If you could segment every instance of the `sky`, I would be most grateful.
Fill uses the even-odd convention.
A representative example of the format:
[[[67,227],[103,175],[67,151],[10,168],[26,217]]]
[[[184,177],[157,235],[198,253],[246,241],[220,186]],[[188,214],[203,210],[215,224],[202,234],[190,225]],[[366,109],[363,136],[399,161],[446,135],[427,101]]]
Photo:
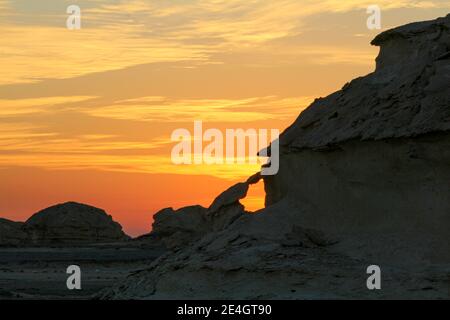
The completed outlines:
[[[378,48],[370,46],[370,41],[381,31],[410,22],[433,19],[450,13],[450,1],[392,0],[361,1],[343,0],[120,0],[60,1],[0,0],[0,217],[23,221],[37,211],[57,203],[76,201],[103,208],[133,236],[151,231],[152,217],[159,209],[199,204],[207,206],[225,189],[259,171],[259,165],[174,165],[171,160],[171,134],[176,128],[192,130],[195,119],[203,121],[204,128],[231,129],[286,129],[315,98],[331,94],[352,79],[373,72]],[[264,190],[261,183],[252,188],[243,203],[249,211],[263,207]],[[381,9],[381,30],[368,30],[366,7],[376,3]],[[69,30],[66,26],[68,5],[78,5],[81,10],[81,30]]]

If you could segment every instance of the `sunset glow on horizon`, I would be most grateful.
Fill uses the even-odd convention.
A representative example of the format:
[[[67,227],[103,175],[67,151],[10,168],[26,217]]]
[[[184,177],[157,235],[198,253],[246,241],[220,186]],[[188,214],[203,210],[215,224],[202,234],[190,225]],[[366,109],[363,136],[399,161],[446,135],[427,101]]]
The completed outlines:
[[[234,165],[174,165],[171,160],[171,133],[178,128],[193,130],[194,121],[202,120],[206,128],[225,129],[286,129],[313,100],[338,90],[349,80],[373,71],[378,50],[369,43],[381,31],[413,21],[433,19],[449,13],[450,1],[426,1],[380,0],[375,2],[383,9],[382,30],[368,30],[366,9],[373,1],[308,0],[254,1],[234,0],[106,0],[52,1],[0,0],[0,217],[22,221],[41,209],[61,202],[78,201],[105,209],[132,236],[150,232],[153,214],[166,207],[178,208],[198,204],[208,207],[217,195],[235,183],[244,181],[260,169],[258,164]],[[249,196],[242,202],[250,212],[264,206],[263,183],[251,187]],[[68,31],[66,7],[76,3],[81,9],[82,29]]]

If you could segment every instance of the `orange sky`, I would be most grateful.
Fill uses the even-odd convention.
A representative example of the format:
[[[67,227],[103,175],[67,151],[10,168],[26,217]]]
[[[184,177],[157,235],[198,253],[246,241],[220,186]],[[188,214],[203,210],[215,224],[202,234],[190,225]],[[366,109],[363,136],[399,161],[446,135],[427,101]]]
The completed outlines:
[[[232,184],[244,180],[259,169],[255,165],[207,166],[175,166],[170,160],[172,130],[179,128],[193,129],[193,120],[203,120],[205,128],[231,129],[236,128],[286,128],[315,97],[324,96],[340,88],[350,79],[372,72],[378,50],[368,44],[380,30],[368,30],[366,7],[374,1],[308,0],[204,0],[58,1],[0,0],[0,216],[23,221],[36,211],[53,204],[68,201],[77,201],[104,208],[133,236],[150,231],[153,214],[160,209],[195,204],[209,205],[215,196]],[[382,28],[386,29],[412,21],[432,19],[449,13],[450,1],[426,1],[378,0],[377,4],[382,8]],[[66,7],[71,4],[78,4],[82,11],[82,29],[70,31],[66,27]],[[253,188],[245,204],[250,210],[262,206],[263,188],[259,185]]]

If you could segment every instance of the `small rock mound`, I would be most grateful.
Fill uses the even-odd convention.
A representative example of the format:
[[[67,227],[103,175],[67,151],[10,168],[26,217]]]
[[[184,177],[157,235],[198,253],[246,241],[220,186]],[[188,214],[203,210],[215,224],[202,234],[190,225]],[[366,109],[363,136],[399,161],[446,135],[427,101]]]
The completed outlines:
[[[68,202],[63,204],[59,204],[40,211],[28,219],[24,226],[24,230],[28,233],[31,243],[36,244],[72,244],[102,242],[111,242],[127,240],[128,236],[123,231],[119,223],[113,221],[112,217],[103,210],[90,206],[73,202]]]
[[[11,221],[6,219],[0,218],[0,246],[11,245],[19,245],[25,242],[27,237],[26,233],[22,229],[23,223]]]

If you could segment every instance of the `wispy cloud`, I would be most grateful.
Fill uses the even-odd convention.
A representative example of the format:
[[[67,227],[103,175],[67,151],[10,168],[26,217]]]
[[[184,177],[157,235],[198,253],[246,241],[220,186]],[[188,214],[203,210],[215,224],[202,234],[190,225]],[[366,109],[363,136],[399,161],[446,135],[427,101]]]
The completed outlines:
[[[122,172],[156,174],[200,175],[217,177],[229,180],[234,180],[247,177],[251,174],[260,171],[260,165],[256,164],[234,165],[175,165],[171,163],[170,158],[162,156],[148,156],[128,155],[124,156],[116,155],[86,154],[79,155],[75,154],[69,154],[63,157],[58,154],[40,153],[9,154],[0,154],[0,168],[4,168],[11,167],[12,162],[15,166],[32,167],[57,170],[93,170]]]
[[[176,166],[170,160],[170,150],[175,143],[170,140],[170,131],[149,137],[133,138],[127,137],[127,130],[124,126],[122,134],[102,133],[66,133],[56,129],[51,125],[40,125],[13,121],[21,116],[32,114],[41,115],[43,111],[50,115],[59,113],[57,106],[72,103],[76,105],[76,109],[87,117],[102,117],[127,122],[162,123],[180,126],[195,120],[203,120],[206,124],[221,126],[227,122],[237,128],[246,123],[264,120],[284,119],[299,112],[310,103],[312,97],[284,98],[274,96],[239,99],[190,99],[180,100],[157,96],[147,96],[138,98],[117,100],[116,104],[108,106],[94,106],[84,107],[82,102],[91,101],[94,97],[52,97],[33,99],[1,100],[2,117],[10,116],[10,122],[6,122],[0,129],[0,166],[27,166],[58,170],[92,169],[97,170],[150,173],[206,175],[229,179],[244,177],[259,170],[260,165],[249,163],[245,165],[222,165]],[[257,155],[251,155],[247,160],[253,159]]]
[[[0,73],[0,84],[8,84],[22,82],[38,81],[47,78],[68,78],[91,73],[124,68],[130,66],[147,63],[178,61],[186,60],[199,61],[206,59],[206,49],[197,46],[189,45],[180,46],[170,41],[140,38],[136,36],[140,27],[132,25],[125,25],[88,29],[82,29],[71,33],[63,28],[56,28],[29,26],[1,26],[4,36],[0,37],[0,45],[3,53],[0,57],[1,68]]]
[[[139,99],[125,100],[113,105],[86,108],[82,111],[93,116],[126,120],[147,121],[181,122],[185,123],[197,120],[202,120],[209,123],[223,123],[228,122],[235,123],[274,119],[282,119],[300,111],[308,105],[314,99],[311,97],[281,98],[274,96],[267,97],[258,97],[242,99],[214,99],[177,100],[161,97],[144,97]]]
[[[50,97],[36,98],[14,99],[0,99],[0,117],[14,116],[26,114],[46,112],[63,105],[68,104],[80,102],[95,98],[90,96],[70,96],[66,97],[62,96],[63,97]]]
[[[0,71],[0,84],[35,81],[45,78],[66,78],[91,73],[118,69],[141,64],[166,61],[219,62],[213,61],[214,53],[233,52],[264,47],[268,42],[294,35],[302,31],[305,18],[319,13],[334,12],[346,12],[365,9],[372,1],[336,0],[282,0],[278,1],[258,0],[215,0],[163,1],[136,0],[128,1],[79,1],[82,11],[83,26],[81,30],[70,31],[65,28],[66,13],[63,5],[59,4],[60,12],[54,11],[48,15],[48,21],[35,20],[36,12],[43,14],[40,5],[50,7],[49,0],[43,0],[38,3],[29,4],[30,10],[21,12],[8,5],[8,1],[1,0],[0,7],[12,16],[1,24],[0,47],[2,51],[0,62],[3,67]],[[385,10],[400,8],[435,8],[448,6],[448,1],[394,0],[390,1],[380,0],[376,2]],[[332,63],[340,60],[335,58],[321,61]],[[20,8],[28,8],[24,5]]]
[[[17,84],[3,87],[7,95],[19,99],[0,99],[0,167],[29,166],[51,169],[88,169],[132,172],[213,175],[226,178],[245,176],[258,170],[259,165],[237,166],[174,166],[170,161],[170,129],[198,119],[218,127],[245,127],[246,123],[285,126],[314,99],[313,94],[321,94],[321,84],[335,81],[326,88],[331,90],[341,84],[340,71],[350,69],[353,75],[370,70],[376,53],[364,38],[374,36],[365,27],[366,7],[374,1],[346,0],[195,0],[177,1],[155,0],[77,0],[82,10],[82,30],[68,31],[65,26],[67,15],[65,9],[72,2],[67,0],[13,1],[0,0],[0,85]],[[448,12],[449,1],[393,0],[378,0],[377,4],[385,11],[407,8],[421,10],[443,8],[441,12]],[[335,30],[326,24],[329,17],[351,22],[351,27]],[[41,82],[37,84],[17,85],[25,82]],[[33,88],[32,93],[20,88]],[[34,98],[51,94],[57,96]],[[152,64],[150,69],[143,64]]]

